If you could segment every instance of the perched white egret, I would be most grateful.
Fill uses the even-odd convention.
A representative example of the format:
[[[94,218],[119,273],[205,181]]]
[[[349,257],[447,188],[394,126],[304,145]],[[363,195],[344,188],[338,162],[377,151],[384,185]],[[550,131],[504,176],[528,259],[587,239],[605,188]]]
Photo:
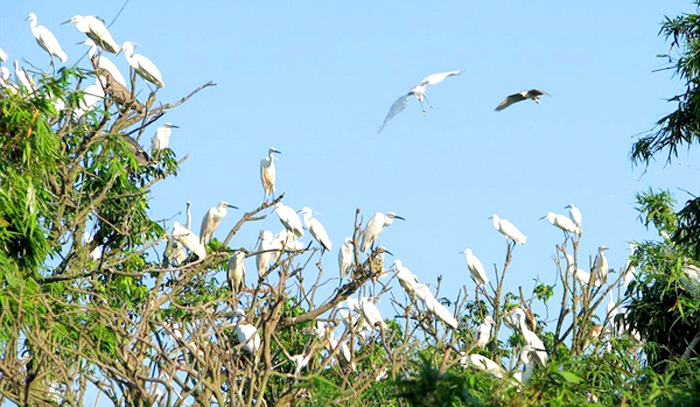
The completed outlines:
[[[362,235],[363,238],[361,246],[361,250],[364,252],[368,250],[374,243],[379,235],[386,226],[390,226],[395,219],[405,220],[403,217],[399,216],[392,212],[384,214],[377,212],[369,221]]]
[[[100,68],[105,70],[109,72],[116,81],[123,86],[126,87],[127,83],[125,79],[119,70],[114,63],[105,57],[101,55],[97,55],[98,48],[94,41],[89,38],[82,42],[82,44],[89,46],[88,56],[91,60],[93,64],[96,68]]]
[[[8,57],[8,56],[0,47],[0,63],[3,63],[7,61]]]
[[[568,265],[567,268],[567,272],[571,274],[578,280],[581,285],[587,286],[590,281],[590,274],[584,270],[576,267],[573,256],[567,253],[566,254],[567,261]],[[591,283],[595,286],[600,286],[600,281],[595,280]]]
[[[172,237],[169,237],[168,242],[164,255],[169,261],[174,261],[178,265],[182,264],[187,257],[183,246],[177,240]],[[187,200],[186,205],[186,213],[187,219],[186,224],[184,227],[189,230],[191,229],[191,202]]]
[[[463,367],[472,366],[478,369],[486,372],[492,375],[497,378],[501,379],[506,375],[506,371],[498,364],[492,360],[482,355],[478,354],[471,354],[461,358],[460,363]]]
[[[491,217],[494,227],[508,239],[512,240],[517,243],[523,245],[526,243],[527,237],[522,233],[510,222],[508,220],[502,219],[496,214],[493,214]]]
[[[8,68],[4,66],[0,66],[0,87],[3,88],[8,89],[11,93],[15,93],[16,91],[16,86],[12,83],[9,80],[11,74],[9,69]]]
[[[79,107],[75,109],[75,114],[77,117],[81,117],[87,113],[95,109],[99,102],[103,101],[105,97],[105,93],[103,88],[98,80],[95,84],[92,84],[83,89],[83,96],[79,103]]]
[[[95,261],[99,260],[102,256],[103,252],[103,250],[102,246],[97,245],[90,253],[90,259],[91,261]],[[87,245],[91,243],[94,239],[93,235],[86,231],[86,232],[83,233],[82,239],[84,244]]]
[[[483,286],[488,284],[488,279],[486,275],[485,269],[483,265],[479,259],[473,254],[471,249],[467,248],[462,252],[464,253],[469,271],[472,278],[477,285],[478,286]]]
[[[298,251],[304,249],[305,246],[299,241],[294,233],[286,229],[283,229],[274,236],[273,241],[273,245],[281,250]],[[282,254],[280,252],[277,257]]]
[[[428,85],[434,85],[440,83],[446,78],[451,76],[458,75],[463,71],[457,70],[448,72],[432,74],[426,77],[417,85],[408,92],[397,99],[392,105],[383,123],[379,129],[378,134],[382,131],[391,119],[405,109],[409,96],[414,96],[419,101],[424,116],[427,112],[423,105],[423,100],[432,108],[426,97],[425,93]]]
[[[491,316],[487,315],[483,322],[479,325],[478,330],[478,336],[475,345],[478,349],[484,347],[488,343],[490,339],[492,326],[496,323]]]
[[[458,322],[446,307],[439,302],[435,297],[428,286],[419,282],[415,287],[414,291],[416,295],[424,304],[428,310],[452,328],[457,329],[458,327]]]
[[[174,125],[167,121],[164,125],[157,128],[152,140],[151,152],[168,148],[169,144],[169,141],[173,128],[179,128],[179,126]]]
[[[324,249],[330,251],[332,250],[332,244],[325,229],[321,223],[316,219],[312,217],[312,210],[308,207],[303,207],[300,211],[303,215],[304,223],[306,228],[311,234],[317,242],[319,242]]]
[[[618,309],[616,301],[615,302],[614,298],[612,290],[609,295],[610,296],[609,301],[607,305],[607,316],[611,330],[615,333],[615,320],[616,316],[620,313]]]
[[[524,369],[520,376],[519,381],[522,383],[527,383],[532,374],[533,368],[533,362],[531,354],[536,351],[532,345],[527,344],[523,346],[519,355],[519,361],[524,364]]]
[[[24,70],[19,68],[19,63],[16,59],[14,62],[15,72],[15,77],[18,84],[27,89],[28,94],[33,94],[34,92],[33,78],[27,74]]]
[[[242,251],[236,251],[233,255],[229,260],[227,270],[227,278],[230,288],[233,293],[237,293],[241,291],[244,286],[245,270],[245,266],[244,262],[245,258],[245,253]]]
[[[64,51],[62,50],[60,45],[55,36],[44,26],[37,26],[37,20],[36,15],[32,12],[30,12],[27,20],[30,20],[30,29],[37,42],[44,50],[50,54],[51,59],[51,63],[53,66],[53,57],[55,56],[63,62],[67,62],[68,58]]]
[[[349,297],[349,298],[337,305],[337,315],[341,320],[344,323],[346,331],[350,332],[352,331],[359,332],[367,328],[372,329],[368,324],[367,320],[363,317],[359,301],[355,298]]]
[[[332,331],[328,331],[326,340],[331,351],[331,352],[335,352],[337,348],[339,351],[338,359],[341,365],[345,368],[349,368],[354,371],[355,367],[350,350],[348,346],[345,342],[339,342]]]
[[[374,329],[382,330],[386,330],[387,326],[383,319],[379,310],[369,297],[362,297],[359,302],[359,308],[363,318],[367,321],[368,325]]]
[[[76,30],[85,34],[98,46],[106,51],[116,54],[120,53],[121,49],[117,43],[115,42],[104,23],[97,18],[89,15],[87,16],[74,15],[71,19],[62,24],[72,23],[76,23]]]
[[[200,242],[204,245],[208,244],[211,240],[213,234],[222,220],[227,214],[229,208],[237,209],[239,208],[225,201],[221,201],[217,207],[211,207],[203,219],[200,231]]]
[[[552,212],[548,212],[547,214],[539,219],[548,219],[549,223],[565,232],[580,234],[578,227],[573,220],[568,217],[560,214],[556,214]]]
[[[353,250],[354,246],[352,240],[346,237],[345,242],[341,247],[339,251],[338,261],[339,265],[340,275],[341,278],[345,278],[352,265],[353,261]]]
[[[261,339],[255,326],[245,322],[246,320],[245,313],[240,309],[235,310],[235,316],[239,316],[239,320],[236,324],[236,334],[238,343],[244,344],[242,349],[252,355],[254,355],[261,346]]]
[[[593,278],[602,284],[606,279],[609,269],[608,262],[604,252],[609,249],[603,245],[598,248],[598,253],[594,261],[594,265],[591,273]]]
[[[298,237],[303,236],[303,227],[300,219],[297,213],[290,207],[279,202],[275,204],[275,209],[274,211],[277,215],[280,221],[287,230],[291,232]]]
[[[684,275],[681,281],[684,285],[687,291],[688,291],[695,297],[700,296],[700,268],[692,264],[687,264],[683,270]]]
[[[139,54],[134,54],[134,43],[127,41],[122,46],[122,50],[124,51],[125,57],[128,63],[136,72],[140,76],[146,81],[154,84],[159,88],[163,88],[164,84],[160,72],[153,62],[144,56]]]
[[[495,111],[500,111],[515,103],[528,99],[530,99],[536,103],[540,104],[539,96],[543,95],[552,96],[547,92],[535,89],[529,90],[524,90],[520,92],[508,95],[496,108]]]
[[[416,289],[420,283],[414,274],[412,274],[410,270],[404,266],[401,261],[397,259],[394,262],[392,267],[395,271],[400,284],[407,294],[413,299],[415,298],[416,294]]]
[[[276,172],[274,164],[274,158],[273,154],[281,154],[281,152],[273,147],[268,148],[268,156],[262,159],[260,165],[261,177],[261,181],[266,195],[273,195],[275,190],[275,184]]]
[[[311,352],[307,354],[303,353],[296,355],[292,355],[290,359],[294,363],[295,367],[294,375],[297,376],[301,373],[301,370],[307,366],[310,360],[313,355]]]
[[[205,246],[200,243],[200,239],[190,230],[184,227],[178,222],[174,222],[173,227],[173,231],[172,235],[176,241],[183,245],[189,251],[196,254],[199,259],[204,259],[206,256],[206,251]]]
[[[634,278],[636,272],[636,268],[632,261],[632,257],[636,251],[637,245],[632,242],[629,246],[630,252],[630,256],[627,260],[621,271],[622,275],[624,276],[623,283],[626,288]]]
[[[516,314],[518,318],[518,322],[521,333],[525,340],[526,344],[531,345],[535,350],[535,355],[538,360],[541,364],[545,364],[547,359],[547,354],[543,343],[541,339],[534,332],[529,329],[525,320],[526,318],[525,312],[520,308],[515,308],[512,313]]]
[[[267,274],[269,266],[276,254],[273,250],[277,249],[273,242],[274,236],[273,238],[272,232],[266,230],[261,232],[260,235],[259,252],[256,257],[256,264],[259,277],[265,277]]]
[[[572,221],[573,221],[578,228],[579,229],[579,233],[582,233],[582,216],[581,212],[579,208],[575,207],[573,203],[572,203],[564,207],[569,209],[569,216]]]

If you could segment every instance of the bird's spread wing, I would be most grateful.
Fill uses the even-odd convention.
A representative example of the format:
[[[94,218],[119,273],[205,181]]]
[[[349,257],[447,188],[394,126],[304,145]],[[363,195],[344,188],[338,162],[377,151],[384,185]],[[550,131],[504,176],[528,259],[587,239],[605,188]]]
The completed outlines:
[[[410,96],[410,93],[407,93],[396,100],[392,105],[383,123],[377,132],[380,133],[391,119],[399,113],[404,110],[407,104],[408,97]]]
[[[439,83],[443,81],[446,77],[458,75],[463,71],[461,70],[452,71],[448,72],[432,74],[424,78],[421,82],[421,84],[429,84],[434,85]]]
[[[547,92],[536,89],[532,89],[528,91],[528,94],[534,96],[546,95],[551,97],[551,94],[547,93]]]
[[[496,111],[500,111],[506,108],[512,104],[527,99],[519,93],[515,93],[515,94],[508,95],[495,109]]]

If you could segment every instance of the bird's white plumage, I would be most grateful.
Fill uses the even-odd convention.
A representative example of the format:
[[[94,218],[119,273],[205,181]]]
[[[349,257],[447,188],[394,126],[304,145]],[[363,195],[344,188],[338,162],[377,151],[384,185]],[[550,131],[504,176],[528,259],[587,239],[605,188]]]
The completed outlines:
[[[584,270],[576,267],[573,256],[567,253],[566,256],[568,265],[567,268],[567,272],[571,274],[578,280],[580,284],[584,285],[588,285],[590,281],[590,274]],[[599,286],[600,282],[594,280],[593,283],[594,286]]]
[[[630,252],[630,256],[627,260],[621,271],[623,278],[623,283],[626,288],[635,277],[636,269],[635,265],[633,264],[632,257],[636,251],[637,245],[632,242],[629,246]]]
[[[594,261],[594,265],[591,273],[593,278],[597,281],[601,283],[605,282],[608,272],[609,268],[607,259],[604,252],[609,248],[601,245],[598,249],[598,253]]]
[[[178,222],[174,222],[172,235],[174,239],[185,247],[189,251],[196,254],[199,259],[204,259],[206,256],[206,251],[205,246],[200,243],[200,239],[190,230],[184,227]]]
[[[255,354],[261,345],[261,339],[258,333],[256,328],[250,324],[245,323],[236,325],[236,333],[238,342],[244,344],[242,349],[252,355]]]
[[[158,127],[152,139],[151,146],[151,151],[161,150],[169,147],[169,140],[172,133],[172,129],[178,127],[167,121],[163,126]]]
[[[339,251],[338,259],[340,275],[341,278],[345,278],[352,265],[353,259],[353,249],[354,247],[351,238],[346,238],[344,243]]]
[[[324,249],[331,251],[332,249],[332,244],[328,235],[325,229],[321,223],[316,219],[312,217],[312,210],[308,207],[303,207],[300,212],[303,214],[304,223],[306,227],[314,238],[318,242],[322,245]]]
[[[0,63],[3,63],[7,61],[8,57],[8,56],[0,47]]]
[[[537,336],[535,332],[531,331],[527,326],[525,313],[521,308],[517,308],[512,312],[517,315],[519,327],[522,334],[525,340],[526,344],[531,345],[535,350],[535,355],[541,364],[546,363],[547,358],[547,354],[543,343],[541,339]]]
[[[99,102],[101,102],[105,97],[104,89],[103,88],[98,81],[98,83],[87,86],[83,91],[83,98],[79,101],[79,106],[74,112],[77,117],[81,117],[90,111],[96,108]]]
[[[493,319],[490,315],[487,315],[483,322],[479,325],[478,329],[478,333],[477,340],[475,344],[476,347],[481,348],[487,344],[490,339],[492,326],[495,323]]]
[[[428,310],[452,328],[457,329],[458,327],[458,322],[447,308],[437,300],[428,286],[424,284],[417,283],[414,290],[416,296],[420,299]]]
[[[256,264],[259,276],[262,277],[266,276],[269,266],[275,256],[275,252],[269,251],[277,249],[273,241],[274,238],[271,232],[266,230],[266,231],[261,232],[260,237],[259,252],[256,258]]]
[[[203,218],[200,231],[200,242],[204,245],[208,244],[211,240],[214,232],[218,227],[220,223],[227,214],[228,208],[232,206],[225,201],[221,201],[217,207],[211,207]]]
[[[30,95],[34,93],[34,89],[33,80],[24,70],[19,68],[19,63],[16,59],[14,62],[15,72],[15,77],[19,85],[27,89],[27,91]]]
[[[569,216],[571,220],[575,223],[577,227],[578,227],[580,231],[582,227],[582,215],[580,209],[575,206],[573,205],[575,204],[570,204],[565,207],[569,209]]]
[[[124,51],[125,57],[128,63],[137,73],[140,76],[146,81],[154,84],[159,88],[164,88],[164,83],[160,72],[154,63],[144,56],[139,54],[134,54],[134,45],[130,42],[126,41],[122,46],[122,50]]]
[[[471,354],[467,356],[462,358],[460,362],[461,366],[472,366],[478,369],[486,372],[498,378],[503,378],[506,373],[504,369],[498,364],[492,360],[482,355],[478,354]]]
[[[75,23],[78,31],[85,34],[98,46],[106,51],[116,54],[120,53],[121,49],[111,35],[104,23],[94,16],[89,15],[85,16],[75,15],[65,23]]]
[[[97,68],[101,68],[107,70],[118,83],[125,87],[127,86],[126,80],[121,73],[114,63],[103,55],[97,55],[97,46],[92,40],[88,38],[82,44],[89,46],[88,57],[92,60],[94,64]]]
[[[300,374],[301,370],[307,366],[313,354],[311,353],[306,354],[302,353],[297,355],[292,355],[290,359],[294,363],[295,367],[294,375],[297,376]]]
[[[363,317],[367,322],[369,326],[375,329],[379,329],[384,330],[387,328],[386,324],[383,319],[379,310],[375,304],[367,297],[363,297],[359,303],[359,308],[361,312]]]
[[[392,212],[388,212],[386,215],[378,211],[369,221],[362,235],[363,239],[362,238],[361,250],[364,252],[369,249],[386,226],[390,226],[393,222],[394,219],[404,219]]]
[[[295,235],[299,237],[303,236],[303,227],[300,219],[297,213],[290,207],[279,202],[275,204],[275,209],[274,211],[277,215],[280,221],[287,230],[291,232]]]
[[[419,282],[415,275],[411,273],[411,271],[403,265],[401,261],[397,259],[394,261],[393,266],[400,284],[407,294],[413,299],[416,294],[416,289],[419,283]]]
[[[276,171],[274,163],[274,153],[279,153],[281,152],[273,147],[268,148],[268,156],[262,159],[260,164],[261,176],[261,181],[266,195],[270,195],[274,193],[275,189]]]
[[[244,285],[245,271],[245,266],[244,262],[245,258],[245,253],[241,251],[236,251],[233,255],[229,260],[227,270],[227,276],[229,285],[232,292],[236,293],[240,292]]]
[[[44,26],[37,26],[37,20],[36,16],[33,12],[29,14],[28,20],[30,20],[30,29],[37,42],[45,51],[49,53],[51,57],[55,56],[63,62],[67,62],[68,58],[64,51],[62,49],[56,37]]]
[[[545,216],[549,223],[557,227],[566,232],[574,233],[579,234],[579,228],[573,220],[566,216],[560,214],[556,214],[552,212],[548,212]]]
[[[488,279],[486,275],[485,269],[483,265],[479,259],[473,254],[471,249],[467,248],[464,252],[468,268],[471,276],[475,283],[479,286],[483,286],[488,284]]]
[[[509,239],[519,244],[523,245],[526,243],[527,237],[521,232],[509,221],[505,219],[501,219],[497,214],[492,215],[493,226],[501,233]]]

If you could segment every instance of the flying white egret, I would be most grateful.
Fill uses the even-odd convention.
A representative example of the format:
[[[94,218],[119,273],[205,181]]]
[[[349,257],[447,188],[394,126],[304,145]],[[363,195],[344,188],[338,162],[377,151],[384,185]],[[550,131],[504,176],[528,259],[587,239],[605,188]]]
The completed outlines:
[[[362,235],[363,238],[361,246],[361,250],[364,252],[368,250],[374,243],[379,235],[386,226],[390,226],[395,219],[405,220],[403,217],[399,216],[392,212],[388,212],[386,215],[379,212],[377,212],[369,221]]]
[[[55,36],[44,26],[37,26],[37,20],[36,15],[32,12],[30,12],[26,20],[30,20],[30,29],[37,42],[44,50],[50,54],[51,59],[51,63],[53,66],[53,57],[55,56],[65,63],[68,59],[67,55],[65,54]]]
[[[478,330],[478,335],[477,340],[475,344],[476,347],[480,348],[484,347],[488,343],[490,339],[492,326],[496,323],[491,316],[487,315],[483,322],[479,325]]]
[[[268,156],[262,159],[260,165],[261,177],[261,181],[266,195],[273,195],[275,190],[275,184],[276,172],[274,164],[274,158],[273,154],[281,154],[281,152],[273,147],[268,148]]]
[[[0,47],[0,63],[3,63],[7,61],[8,57],[8,56]]]
[[[468,268],[471,276],[475,283],[479,286],[483,286],[488,284],[488,279],[486,275],[485,269],[483,265],[479,259],[473,254],[471,249],[467,248],[464,252]]]
[[[346,237],[345,242],[341,247],[339,251],[338,261],[339,265],[340,275],[341,278],[345,278],[352,265],[353,261],[353,243],[351,239]]]
[[[416,294],[416,289],[420,283],[416,277],[408,268],[404,266],[400,260],[396,259],[393,264],[392,268],[396,271],[396,274],[400,284],[407,294],[413,299],[415,298]]]
[[[298,237],[303,236],[303,227],[300,219],[297,213],[290,207],[279,202],[275,204],[275,209],[274,211],[277,215],[280,221],[287,230],[291,232]]]
[[[458,327],[458,322],[446,307],[439,302],[435,297],[428,286],[419,282],[415,287],[414,291],[416,295],[423,303],[428,310],[452,328],[457,329]]]
[[[127,82],[119,70],[114,63],[105,57],[101,55],[97,55],[98,48],[94,41],[89,38],[82,42],[82,44],[89,46],[88,56],[96,68],[101,68],[107,70],[118,83],[125,87],[127,86]]]
[[[299,212],[303,214],[304,223],[306,228],[311,234],[317,242],[319,242],[324,249],[330,251],[332,250],[332,244],[325,229],[321,223],[316,219],[312,217],[312,210],[308,207],[303,207]]]
[[[34,92],[33,78],[27,74],[24,70],[19,68],[19,63],[16,59],[14,62],[15,72],[15,77],[18,82],[18,84],[27,89],[28,94],[32,95]]]
[[[603,245],[598,248],[598,253],[594,261],[594,265],[591,273],[593,278],[602,284],[606,279],[609,269],[608,262],[604,252],[609,249]]]
[[[363,318],[367,321],[368,325],[374,329],[381,330],[386,330],[387,326],[383,319],[379,310],[369,297],[362,297],[359,302],[359,308]]]
[[[290,359],[294,363],[295,367],[294,375],[297,376],[300,374],[301,370],[307,366],[313,354],[309,352],[308,354],[303,353],[296,355],[292,355]]]
[[[240,317],[236,324],[237,343],[244,344],[242,349],[252,355],[254,355],[261,346],[261,340],[256,327],[246,322],[246,317],[244,311],[238,308],[235,312],[235,316]]]
[[[517,243],[523,245],[526,243],[527,237],[522,233],[510,222],[508,220],[502,219],[496,214],[491,215],[492,222],[494,227],[508,239],[512,240]]]
[[[539,219],[548,219],[549,223],[561,229],[562,231],[571,233],[580,234],[579,229],[575,222],[570,218],[560,214],[556,214],[552,212],[548,212],[547,214]]]
[[[199,238],[190,230],[184,227],[178,222],[174,222],[173,227],[173,231],[172,235],[177,242],[178,242],[191,252],[196,254],[199,259],[204,259],[206,256],[206,251],[205,246],[201,244]]]
[[[579,232],[582,232],[582,216],[581,212],[579,208],[575,207],[573,203],[572,203],[564,207],[569,209],[569,216],[571,220],[575,223],[579,230]]]
[[[159,88],[163,88],[164,84],[160,72],[153,62],[144,56],[139,54],[134,54],[134,43],[127,41],[122,46],[122,50],[124,51],[125,57],[128,63],[136,72],[140,76],[146,81],[154,84]]]
[[[83,96],[79,103],[79,107],[75,109],[75,115],[78,117],[82,117],[82,116],[96,108],[96,107],[100,101],[104,100],[105,96],[104,90],[98,80],[95,84],[92,84],[83,89]]]
[[[545,364],[547,359],[547,354],[543,343],[541,339],[534,332],[529,329],[525,320],[526,318],[525,312],[520,308],[515,308],[511,313],[518,315],[518,322],[521,333],[525,340],[526,344],[531,345],[535,350],[535,355],[538,360],[541,364]]]
[[[227,214],[229,208],[237,209],[239,208],[225,201],[221,201],[217,207],[211,207],[203,219],[200,231],[200,242],[204,245],[208,244],[211,240],[213,234],[222,220]]]
[[[532,99],[535,103],[540,104],[539,96],[543,95],[552,96],[547,92],[535,89],[529,90],[524,90],[520,92],[509,95],[496,107],[495,111],[500,111],[515,103],[528,99]]]
[[[120,53],[121,49],[117,43],[115,42],[104,23],[97,18],[89,15],[87,16],[74,15],[71,19],[61,24],[76,23],[76,29],[80,32],[86,34],[96,45],[109,52],[116,54]]]
[[[151,152],[168,148],[169,144],[169,141],[173,128],[179,128],[179,126],[174,125],[167,121],[164,125],[157,128],[152,140]]]
[[[578,280],[581,285],[587,286],[590,281],[590,274],[584,270],[576,267],[573,256],[567,253],[566,252],[567,264],[568,262],[567,272],[571,274]],[[591,283],[595,286],[600,286],[600,281],[595,280]]]
[[[471,354],[461,358],[460,363],[463,367],[472,366],[478,369],[486,372],[492,375],[497,378],[501,379],[506,375],[506,371],[498,364],[492,360],[482,355],[478,354]]]
[[[265,277],[267,274],[269,266],[276,254],[273,250],[277,249],[273,242],[274,236],[273,238],[272,232],[266,230],[261,232],[260,235],[259,252],[256,257],[256,264],[259,277]]]
[[[229,260],[227,270],[227,278],[231,291],[236,294],[241,291],[244,286],[245,272],[245,266],[244,262],[245,258],[245,252],[237,250]]]
[[[449,72],[432,74],[426,77],[417,85],[408,92],[397,99],[392,105],[383,123],[379,129],[378,134],[382,131],[391,119],[405,109],[409,96],[414,96],[420,103],[423,114],[424,116],[427,112],[423,105],[423,100],[432,108],[426,97],[425,93],[428,85],[434,85],[439,83],[449,76],[458,75],[463,71],[459,70]]]

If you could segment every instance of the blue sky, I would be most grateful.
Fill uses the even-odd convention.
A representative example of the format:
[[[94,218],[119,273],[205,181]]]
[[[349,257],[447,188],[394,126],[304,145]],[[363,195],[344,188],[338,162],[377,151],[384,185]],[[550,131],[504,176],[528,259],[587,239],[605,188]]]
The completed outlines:
[[[628,241],[655,237],[637,221],[633,194],[653,187],[669,188],[681,202],[688,198],[678,187],[697,193],[700,188],[700,161],[697,148],[682,154],[672,165],[653,163],[645,174],[627,159],[635,135],[648,129],[674,106],[663,100],[681,89],[669,72],[652,73],[665,62],[656,56],[669,48],[657,35],[663,16],[694,11],[690,1],[657,2],[466,2],[462,1],[426,2],[197,2],[197,6],[163,1],[131,1],[110,30],[117,42],[134,41],[144,45],[135,51],[149,57],[161,70],[166,87],[158,95],[163,103],[176,100],[210,79],[217,83],[162,119],[181,126],[172,133],[171,148],[180,156],[193,153],[178,175],[153,188],[152,217],[170,217],[192,200],[196,230],[206,210],[223,199],[249,211],[262,201],[258,164],[270,145],[283,151],[277,165],[277,191],[286,193],[285,203],[295,208],[312,206],[334,242],[334,251],[323,259],[327,269],[335,273],[338,247],[352,232],[355,209],[360,207],[367,221],[376,211],[393,211],[407,218],[384,231],[380,241],[425,282],[444,274],[444,293],[452,298],[463,283],[473,287],[460,251],[469,246],[490,271],[492,263],[502,264],[506,245],[487,217],[496,213],[517,225],[529,238],[527,245],[517,248],[507,288],[529,292],[536,276],[551,282],[555,272],[551,257],[562,233],[539,218],[547,212],[567,213],[563,207],[571,202],[581,208],[584,219],[583,258],[595,254],[597,246],[606,244],[611,265],[618,269],[625,261]],[[24,58],[40,66],[48,66],[48,55],[36,45],[25,19],[31,10],[56,36],[73,64],[85,53],[84,36],[71,25],[58,25],[75,14],[98,15],[110,23],[123,2],[35,1],[21,3],[2,1],[0,5],[0,45],[12,59]],[[458,69],[465,71],[426,91],[433,108],[424,118],[414,98],[380,135],[375,134],[393,101],[429,74]],[[493,109],[506,94],[537,87],[553,94],[539,105],[525,101],[496,114]],[[275,215],[244,228],[231,244],[252,249],[259,229],[281,230]],[[221,240],[239,218],[232,210],[214,235]],[[108,55],[126,74],[128,66],[123,56]],[[249,283],[255,273],[253,259],[248,259]]]

